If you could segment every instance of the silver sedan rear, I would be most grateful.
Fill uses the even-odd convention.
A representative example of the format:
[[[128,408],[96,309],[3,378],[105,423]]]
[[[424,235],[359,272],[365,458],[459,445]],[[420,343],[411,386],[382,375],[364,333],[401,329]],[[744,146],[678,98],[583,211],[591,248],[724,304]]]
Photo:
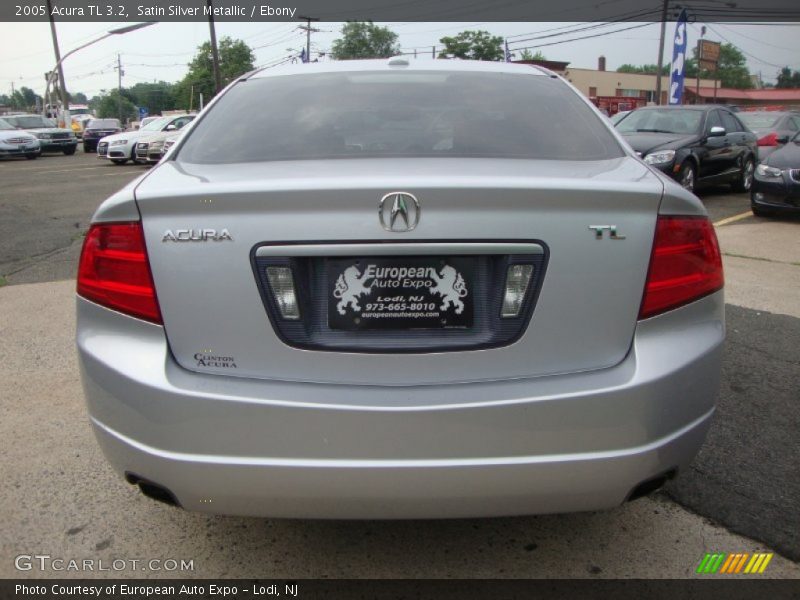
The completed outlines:
[[[724,327],[723,274],[716,237],[699,200],[636,158],[598,111],[565,81],[539,67],[462,61],[407,61],[397,58],[386,61],[345,61],[271,69],[242,77],[212,102],[157,167],[106,201],[96,212],[79,267],[77,343],[87,404],[98,440],[112,466],[149,496],[196,511],[281,517],[392,518],[490,516],[609,508],[650,491],[686,468],[706,437],[718,390]]]

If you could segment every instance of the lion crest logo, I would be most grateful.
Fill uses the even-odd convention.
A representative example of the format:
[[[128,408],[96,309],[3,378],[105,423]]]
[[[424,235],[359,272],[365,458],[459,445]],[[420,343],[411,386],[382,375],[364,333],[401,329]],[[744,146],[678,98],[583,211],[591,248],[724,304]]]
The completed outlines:
[[[454,308],[456,314],[461,314],[464,309],[464,304],[462,300],[468,293],[465,282],[461,274],[452,266],[446,265],[437,276],[435,285],[430,289],[431,293],[435,293],[440,295],[442,302],[440,310],[444,311],[448,309],[451,304]]]
[[[356,266],[350,266],[340,275],[336,282],[333,296],[340,300],[337,305],[337,310],[341,315],[345,315],[347,306],[356,311],[362,311],[358,301],[359,297],[370,292],[370,286],[364,285],[364,277]]]

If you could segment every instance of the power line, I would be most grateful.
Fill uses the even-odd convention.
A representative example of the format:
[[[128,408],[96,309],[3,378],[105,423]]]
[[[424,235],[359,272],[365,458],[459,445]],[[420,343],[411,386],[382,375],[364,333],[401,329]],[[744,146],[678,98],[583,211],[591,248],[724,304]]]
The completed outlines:
[[[580,23],[541,30],[537,32],[533,32],[506,36],[509,41],[519,42],[528,41],[524,39],[516,39],[527,35],[534,36],[532,39],[537,39],[545,37],[550,37],[569,34],[587,30],[605,27],[628,21],[634,21],[639,18],[656,14],[661,10],[654,6],[652,9],[633,11],[619,14],[605,22],[592,24]],[[547,36],[539,35],[555,31],[561,32]]]
[[[735,46],[745,55],[753,59],[762,64],[776,68],[781,69],[786,66],[797,66],[795,65],[785,65],[787,64],[780,65],[768,62],[746,51],[732,43],[730,40],[715,29],[710,25],[706,25],[710,31],[714,32],[717,35],[730,44]]]
[[[789,48],[768,43],[758,39],[751,36],[746,35],[738,31],[732,30],[730,31],[739,36],[773,48],[794,52],[800,51],[800,48]],[[717,24],[721,27],[724,27],[720,24]],[[727,30],[730,28],[726,27],[724,28]]]
[[[533,41],[541,39],[546,39],[588,31],[609,27],[624,22],[629,19],[611,22],[581,27],[576,29],[560,33],[555,33],[539,36],[514,40],[513,41],[509,39],[509,43],[520,43],[529,41]],[[633,18],[645,16],[658,13],[658,10],[653,10],[646,13],[639,13]],[[647,23],[648,26],[653,23]]]
[[[516,47],[511,50],[515,51],[546,47],[556,45],[589,39],[605,36],[653,25],[653,23],[644,23],[612,31],[583,36],[576,38],[572,38],[567,40],[563,40],[521,47]]]

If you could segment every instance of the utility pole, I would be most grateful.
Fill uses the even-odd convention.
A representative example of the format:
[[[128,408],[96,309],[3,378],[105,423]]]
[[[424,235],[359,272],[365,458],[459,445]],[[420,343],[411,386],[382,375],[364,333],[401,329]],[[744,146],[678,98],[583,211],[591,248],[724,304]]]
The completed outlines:
[[[62,110],[68,110],[68,102],[64,76],[61,64],[61,59],[57,35],[53,15],[51,0],[46,0],[52,39],[55,56],[58,66],[59,89],[62,105]]]
[[[219,93],[222,88],[222,84],[220,71],[219,56],[213,13],[212,0],[206,0],[206,3],[209,10],[209,25],[212,54],[213,73],[215,84],[215,94]]]
[[[123,72],[121,62],[121,56],[122,55],[118,54],[117,71],[118,69],[118,117],[120,121],[120,124],[123,124],[122,105],[122,80]]]
[[[307,35],[306,46],[306,61],[310,63],[310,57],[311,33],[320,31],[318,29],[312,28],[311,23],[313,21],[319,21],[319,18],[303,16],[298,17],[308,23],[304,26],[300,26],[299,28],[306,31]]]
[[[656,84],[656,105],[661,105],[662,74],[662,67],[664,56],[664,52],[665,34],[669,0],[663,0],[661,19],[659,48],[656,75],[657,79]]]

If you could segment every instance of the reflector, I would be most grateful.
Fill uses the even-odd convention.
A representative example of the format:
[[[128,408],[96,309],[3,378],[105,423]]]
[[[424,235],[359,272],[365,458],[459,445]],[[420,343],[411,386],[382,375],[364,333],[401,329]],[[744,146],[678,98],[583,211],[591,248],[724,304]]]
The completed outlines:
[[[507,272],[505,291],[501,313],[502,318],[511,318],[519,316],[531,278],[533,271],[533,266],[529,264],[516,264],[508,266]]]
[[[266,269],[268,281],[276,303],[283,318],[289,320],[297,320],[300,318],[299,307],[296,297],[292,271],[289,267],[279,267],[271,266]]]

